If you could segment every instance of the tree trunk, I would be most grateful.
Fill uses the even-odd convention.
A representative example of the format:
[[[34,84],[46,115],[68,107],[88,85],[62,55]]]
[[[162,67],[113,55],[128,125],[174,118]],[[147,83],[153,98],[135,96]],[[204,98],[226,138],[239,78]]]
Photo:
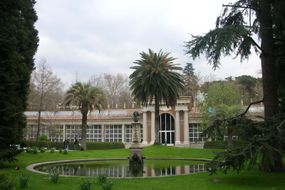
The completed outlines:
[[[42,108],[43,96],[43,91],[41,91],[40,100],[39,108],[38,113],[37,129],[37,133],[36,140],[39,141],[40,132],[41,120],[41,112]]]
[[[227,148],[229,149],[233,148],[233,130],[232,126],[227,126],[227,137],[228,135],[227,142]]]
[[[261,0],[260,6],[260,10],[258,15],[260,22],[260,28],[261,46],[262,50],[261,57],[261,61],[263,81],[264,108],[265,120],[270,120],[274,116],[278,115],[278,104],[277,91],[277,87],[276,80],[277,82],[275,62],[273,54],[274,47],[273,40],[272,20],[271,13],[271,6],[270,1],[266,0]]]
[[[87,121],[88,107],[84,108],[86,107],[84,105],[81,110],[82,116],[82,123],[81,138],[81,147],[83,150],[87,150],[86,142],[87,128]]]
[[[155,97],[155,144],[160,144],[159,133],[159,99],[157,95]]]
[[[272,22],[271,5],[270,1],[266,0],[260,0],[260,10],[256,12],[260,22],[260,29],[261,47],[262,51],[261,56],[261,61],[263,81],[264,108],[265,121],[269,121],[278,114],[278,102],[277,89],[277,85],[276,80],[277,82],[275,62],[273,54],[274,47],[273,36]],[[277,154],[274,161],[274,165],[271,171],[279,171],[283,170],[282,154]],[[281,152],[283,151],[277,146]]]

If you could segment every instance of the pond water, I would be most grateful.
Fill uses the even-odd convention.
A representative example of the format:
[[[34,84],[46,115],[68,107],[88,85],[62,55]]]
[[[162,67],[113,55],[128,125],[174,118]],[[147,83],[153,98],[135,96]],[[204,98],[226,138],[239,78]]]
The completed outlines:
[[[202,172],[206,171],[205,162],[200,161],[178,160],[144,160],[144,164],[143,167],[134,169],[129,167],[128,160],[111,160],[109,161],[95,161],[73,162],[50,164],[44,165],[36,167],[35,169],[44,172],[48,173],[53,170],[57,171],[60,175],[71,176],[96,176],[104,174],[110,177],[118,178],[131,177],[158,177],[167,176],[184,175],[194,173]]]

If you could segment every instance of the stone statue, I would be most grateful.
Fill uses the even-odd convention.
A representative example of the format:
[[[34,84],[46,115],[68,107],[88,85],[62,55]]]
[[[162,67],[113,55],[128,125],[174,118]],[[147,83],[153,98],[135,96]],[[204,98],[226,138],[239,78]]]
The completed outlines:
[[[140,118],[140,116],[139,112],[135,111],[134,113],[133,111],[133,120],[134,122],[138,122]]]

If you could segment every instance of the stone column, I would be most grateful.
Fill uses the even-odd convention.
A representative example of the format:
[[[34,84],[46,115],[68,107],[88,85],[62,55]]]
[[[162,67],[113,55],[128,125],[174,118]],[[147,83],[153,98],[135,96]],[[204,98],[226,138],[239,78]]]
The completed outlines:
[[[146,144],[147,144],[147,116],[146,112],[143,112],[143,142],[141,143]]]
[[[189,118],[188,114],[188,111],[185,110],[184,113],[184,144],[187,146],[189,146],[189,127],[188,116]]]
[[[181,144],[180,133],[180,123],[179,110],[176,110],[175,115],[175,146],[179,145],[178,146]]]
[[[65,124],[63,124],[63,141],[66,140],[66,135]]]
[[[154,144],[155,138],[155,113],[153,110],[151,113],[151,142],[149,143]]]
[[[101,136],[102,142],[105,142],[105,127],[103,123],[101,126]]]
[[[125,124],[122,124],[122,143],[125,143]]]

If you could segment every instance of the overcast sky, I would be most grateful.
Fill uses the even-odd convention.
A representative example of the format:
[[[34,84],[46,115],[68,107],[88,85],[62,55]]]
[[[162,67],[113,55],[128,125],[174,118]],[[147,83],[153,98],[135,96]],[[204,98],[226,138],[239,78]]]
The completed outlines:
[[[239,58],[229,57],[222,60],[222,65],[219,70],[213,71],[212,66],[208,65],[203,57],[199,59],[193,60],[185,53],[184,42],[191,39],[191,34],[197,35],[205,33],[214,28],[216,18],[221,12],[222,8],[222,4],[227,4],[231,0],[83,0],[38,0],[35,7],[38,17],[36,27],[39,32],[40,41],[36,57],[36,64],[38,64],[42,58],[46,59],[48,64],[56,74],[60,77],[67,87],[77,79],[80,81],[87,81],[91,75],[99,75],[105,73],[124,73],[128,75],[133,71],[129,69],[135,60],[140,59],[139,53],[143,51],[148,51],[149,48],[155,51],[159,51],[170,52],[172,57],[178,58],[174,61],[184,67],[187,62],[192,62],[196,72],[203,76],[215,76],[216,79],[220,79],[230,76],[248,75],[259,76],[260,66],[260,62],[257,56],[253,56],[247,61],[240,63]]]

